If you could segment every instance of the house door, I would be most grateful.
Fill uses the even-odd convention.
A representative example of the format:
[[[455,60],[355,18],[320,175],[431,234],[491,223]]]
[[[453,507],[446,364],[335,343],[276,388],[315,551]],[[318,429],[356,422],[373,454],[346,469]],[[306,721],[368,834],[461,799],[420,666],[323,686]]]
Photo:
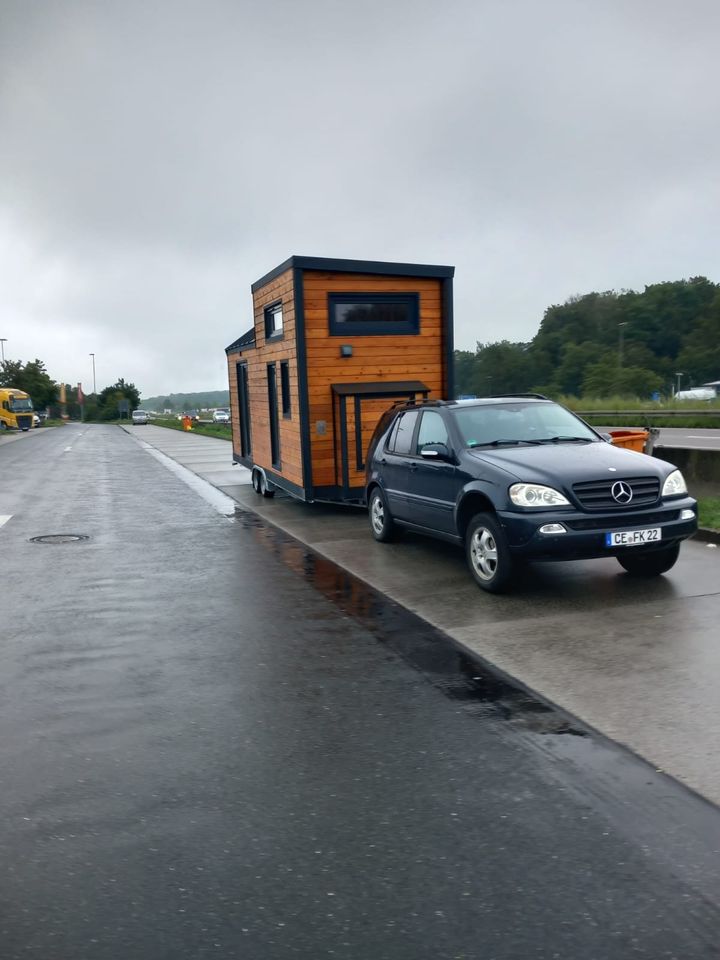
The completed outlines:
[[[242,361],[236,365],[239,412],[240,452],[242,457],[250,458],[252,450],[251,443],[251,435],[248,378],[247,363]]]

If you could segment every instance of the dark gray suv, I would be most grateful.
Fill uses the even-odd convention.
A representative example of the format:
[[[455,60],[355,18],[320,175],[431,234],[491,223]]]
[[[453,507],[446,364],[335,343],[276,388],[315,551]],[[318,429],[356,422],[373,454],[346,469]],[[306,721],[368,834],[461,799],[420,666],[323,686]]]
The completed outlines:
[[[399,525],[464,545],[469,566],[477,583],[485,590],[499,593],[509,585],[521,561],[580,559],[614,556],[629,574],[648,577],[663,574],[676,563],[681,542],[697,529],[697,503],[688,494],[682,473],[668,462],[615,446],[563,406],[537,394],[485,398],[471,401],[432,401],[398,404],[383,415],[374,434],[367,457],[366,493],[372,532],[377,541],[390,541]]]

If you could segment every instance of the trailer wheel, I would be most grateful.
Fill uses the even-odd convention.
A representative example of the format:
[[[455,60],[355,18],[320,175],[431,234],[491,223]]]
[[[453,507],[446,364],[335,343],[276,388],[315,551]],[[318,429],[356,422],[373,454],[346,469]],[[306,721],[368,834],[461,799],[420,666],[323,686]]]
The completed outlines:
[[[257,494],[261,494],[260,485],[260,473],[257,468],[253,468],[251,474],[251,481],[253,489]]]
[[[262,496],[266,498],[272,498],[275,494],[275,490],[268,482],[264,471],[260,472],[259,485],[259,491]]]

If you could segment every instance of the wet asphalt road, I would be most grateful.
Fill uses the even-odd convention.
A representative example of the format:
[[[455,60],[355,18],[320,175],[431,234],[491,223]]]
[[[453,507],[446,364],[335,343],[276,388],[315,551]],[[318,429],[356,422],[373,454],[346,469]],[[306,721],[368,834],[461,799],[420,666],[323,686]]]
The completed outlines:
[[[0,951],[3,959],[41,956],[42,960],[346,957],[356,960],[695,958],[717,957],[720,943],[720,821],[717,808],[571,721],[479,672],[431,629],[250,515],[227,520],[119,428],[69,426],[0,445],[0,541],[4,570],[0,600],[0,771]],[[86,533],[88,541],[62,545],[30,544],[29,537],[54,533]]]

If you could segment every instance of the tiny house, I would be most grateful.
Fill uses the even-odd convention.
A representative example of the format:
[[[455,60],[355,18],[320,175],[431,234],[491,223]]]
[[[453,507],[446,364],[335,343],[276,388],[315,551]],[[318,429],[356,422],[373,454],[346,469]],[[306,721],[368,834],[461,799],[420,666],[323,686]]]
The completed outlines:
[[[398,400],[452,397],[453,327],[452,267],[292,256],[252,285],[254,325],[226,348],[229,378],[234,460],[251,469],[255,491],[271,496],[276,487],[308,502],[316,500],[362,502],[364,494],[365,455],[374,429],[383,411]]]

